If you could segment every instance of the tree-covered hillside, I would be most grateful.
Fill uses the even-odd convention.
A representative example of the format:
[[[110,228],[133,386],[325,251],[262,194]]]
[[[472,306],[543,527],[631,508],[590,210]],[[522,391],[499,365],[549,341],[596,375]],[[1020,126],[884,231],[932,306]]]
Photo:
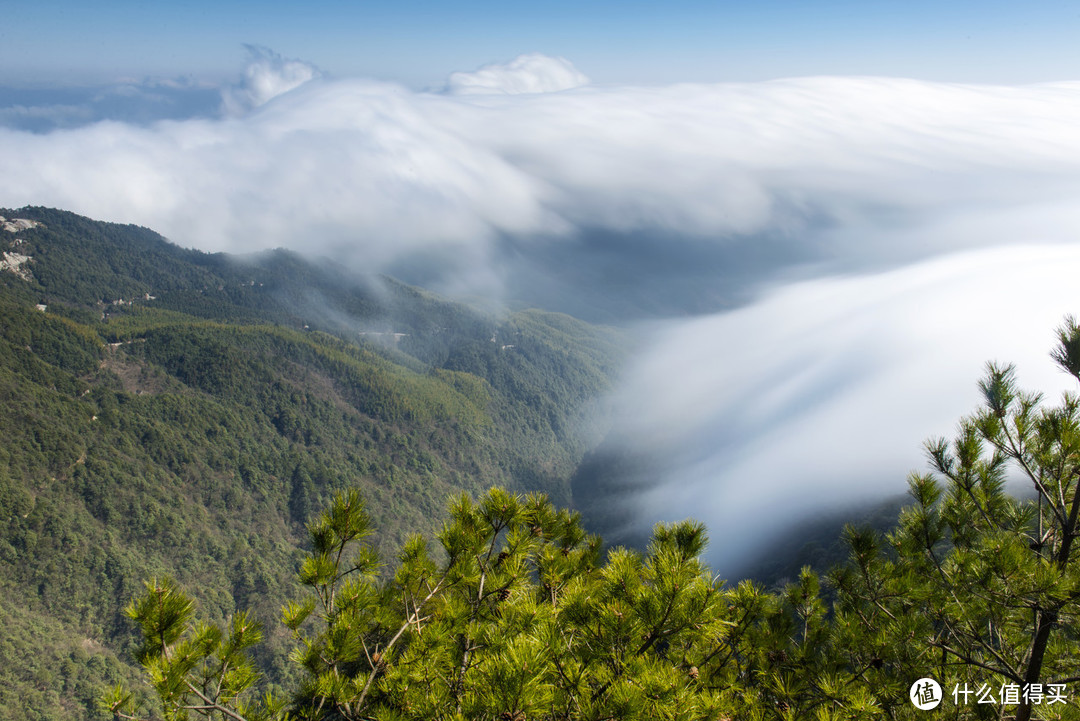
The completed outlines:
[[[620,334],[563,316],[532,310],[496,316],[384,278],[353,278],[338,269],[277,250],[242,259],[181,249],[145,228],[101,223],[60,211],[26,207],[0,215],[34,221],[39,225],[0,235],[6,265],[0,272],[0,546],[0,718],[87,718],[102,683],[132,678],[133,630],[120,611],[149,576],[168,574],[196,592],[200,608],[212,620],[246,607],[270,626],[295,583],[293,577],[304,552],[305,524],[341,488],[358,488],[367,498],[380,551],[390,558],[410,532],[436,530],[448,495],[500,485],[520,491],[543,491],[560,503],[570,503],[569,478],[584,452],[591,401],[606,389],[623,350]],[[257,660],[275,682],[288,682],[287,635],[279,631],[260,647]]]

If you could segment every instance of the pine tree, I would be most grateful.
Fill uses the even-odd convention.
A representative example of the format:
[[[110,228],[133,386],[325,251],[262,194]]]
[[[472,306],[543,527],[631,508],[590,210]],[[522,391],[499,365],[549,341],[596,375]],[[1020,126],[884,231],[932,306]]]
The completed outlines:
[[[260,626],[244,612],[235,613],[225,630],[215,625],[190,623],[195,605],[170,578],[148,580],[145,593],[127,607],[126,614],[140,625],[144,640],[136,656],[146,670],[152,686],[158,695],[165,718],[172,721],[189,718],[189,711],[210,719],[227,719],[231,721],[268,721],[282,716],[285,702],[268,694],[254,705],[247,698],[258,676],[247,650],[262,639]],[[119,685],[103,698],[102,705],[117,719],[140,719],[134,694]]]
[[[902,513],[898,530],[883,544],[869,532],[848,529],[853,563],[832,575],[839,594],[837,620],[858,650],[856,664],[878,659],[870,680],[898,711],[906,702],[906,685],[923,676],[936,676],[947,693],[955,689],[959,717],[997,717],[999,709],[1014,708],[1016,721],[1028,721],[1037,707],[1041,718],[1076,717],[1075,704],[1049,703],[1080,678],[1080,656],[1075,651],[1080,632],[1080,563],[1074,542],[1080,531],[1078,483],[1080,476],[1080,397],[1069,391],[1057,406],[1047,406],[1039,394],[1018,390],[1013,366],[990,363],[980,385],[984,407],[961,421],[955,440],[935,439],[925,445],[933,472],[911,475],[909,485],[914,504]],[[1080,382],[1080,328],[1070,316],[1058,330],[1059,344],[1050,355],[1060,367]],[[1007,480],[1020,477],[1028,488],[1018,498],[1006,491]],[[997,702],[980,705],[969,691]]]
[[[152,581],[128,611],[141,625],[145,641],[140,655],[167,718],[185,718],[188,712],[234,721],[265,719],[497,719],[501,721],[603,719],[859,719],[877,712],[874,699],[847,670],[835,642],[815,576],[808,571],[780,597],[745,582],[732,589],[710,575],[700,558],[708,540],[702,524],[690,521],[657,526],[645,553],[617,548],[599,565],[599,540],[585,533],[577,514],[556,508],[542,495],[523,497],[495,488],[476,500],[464,495],[452,501],[435,553],[419,535],[405,543],[392,576],[383,573],[368,542],[370,520],[356,491],[339,494],[310,528],[311,550],[298,572],[308,596],[285,606],[282,619],[297,641],[293,657],[303,677],[287,704],[273,697],[251,700],[257,677],[245,650],[258,639],[258,630],[238,613],[228,631],[192,622],[195,604],[170,581]],[[128,692],[120,687],[105,702],[118,719],[140,719]]]

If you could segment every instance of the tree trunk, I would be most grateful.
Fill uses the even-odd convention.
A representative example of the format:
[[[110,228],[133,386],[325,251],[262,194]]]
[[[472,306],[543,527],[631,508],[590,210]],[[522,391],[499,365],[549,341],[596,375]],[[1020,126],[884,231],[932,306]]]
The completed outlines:
[[[1024,678],[1025,688],[1039,682],[1042,668],[1043,660],[1053,626],[1057,623],[1058,615],[1056,611],[1039,610],[1037,614],[1036,631],[1032,646],[1028,664]],[[1033,706],[1022,697],[1014,721],[1030,721]]]

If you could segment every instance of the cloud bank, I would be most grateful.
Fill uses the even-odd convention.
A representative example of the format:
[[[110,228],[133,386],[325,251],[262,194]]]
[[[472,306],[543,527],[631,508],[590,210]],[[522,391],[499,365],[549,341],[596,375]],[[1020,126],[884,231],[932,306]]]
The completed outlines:
[[[870,268],[917,260],[948,250],[1027,242],[1071,242],[1080,226],[1080,208],[1073,202],[1080,185],[1080,84],[1061,84],[1013,88],[964,86],[869,78],[808,78],[756,84],[688,85],[649,88],[585,86],[563,91],[510,94],[418,93],[380,82],[316,78],[311,67],[268,54],[257,56],[244,81],[226,95],[231,115],[137,125],[108,121],[42,135],[0,128],[0,151],[10,172],[0,177],[0,196],[7,205],[44,204],[153,227],[180,244],[234,252],[281,245],[317,253],[348,254],[371,270],[427,253],[464,259],[449,272],[474,271],[478,282],[495,283],[539,261],[547,275],[560,277],[567,268],[580,286],[606,281],[603,266],[575,266],[575,257],[620,264],[624,286],[652,265],[729,270],[726,285],[750,284],[792,264]]]
[[[968,251],[881,273],[816,279],[779,287],[745,308],[661,327],[628,370],[617,398],[613,438],[663,469],[647,479],[627,479],[628,486],[644,483],[652,487],[636,498],[646,528],[661,517],[672,520],[693,516],[709,522],[714,566],[727,573],[807,513],[869,501],[905,491],[908,471],[926,469],[921,442],[931,436],[951,437],[961,416],[974,411],[980,401],[976,384],[987,361],[1015,362],[1022,387],[1043,391],[1051,403],[1075,384],[1051,362],[1048,354],[1064,312],[1078,308],[1074,277],[1080,265],[1080,247],[1062,245]]]

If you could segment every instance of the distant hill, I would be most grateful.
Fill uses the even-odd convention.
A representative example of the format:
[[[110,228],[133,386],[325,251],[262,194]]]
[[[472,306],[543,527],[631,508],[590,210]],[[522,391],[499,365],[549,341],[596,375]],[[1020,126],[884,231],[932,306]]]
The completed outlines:
[[[0,590],[0,719],[96,719],[93,703],[101,684],[135,676],[130,655],[135,635],[120,610],[150,575],[168,573],[196,593],[202,613],[214,619],[249,606],[273,629],[282,601],[292,594],[304,524],[338,488],[359,487],[370,504],[383,557],[389,559],[410,532],[436,530],[448,494],[497,486],[546,492],[561,506],[571,502],[570,478],[587,449],[594,400],[608,388],[626,347],[621,332],[537,309],[496,315],[383,277],[354,277],[335,267],[280,250],[242,257],[186,251],[146,228],[102,223],[56,209],[3,209],[0,234]],[[272,635],[260,659],[271,680],[285,681],[287,638]]]

